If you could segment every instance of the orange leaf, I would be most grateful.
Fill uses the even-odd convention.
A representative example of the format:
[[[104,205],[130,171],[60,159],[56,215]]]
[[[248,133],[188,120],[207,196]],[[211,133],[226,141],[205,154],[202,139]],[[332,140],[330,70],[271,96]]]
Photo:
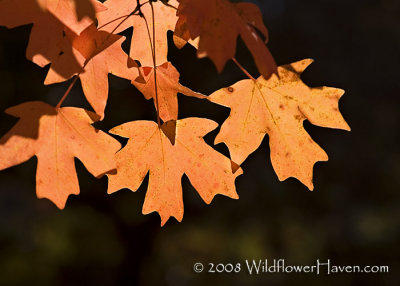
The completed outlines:
[[[147,27],[144,19],[136,15],[131,17],[121,25],[116,31],[118,33],[132,27],[134,28],[131,41],[130,56],[132,59],[139,60],[142,66],[153,67],[153,62],[150,42]],[[173,31],[177,20],[175,9],[164,4],[160,1],[152,3],[154,8],[156,40],[155,46],[156,52],[156,66],[161,64],[167,62],[168,45],[167,38],[167,30]],[[98,14],[99,26],[111,23],[103,27],[103,30],[110,32],[118,25],[120,21],[113,21],[116,19],[125,15],[129,15],[137,7],[137,0],[109,0],[103,3],[109,9]],[[147,21],[149,26],[150,37],[153,42],[152,28],[153,30],[152,15],[150,4],[145,4],[140,8]],[[170,0],[167,4],[177,7],[178,4],[176,0]],[[141,5],[148,0],[140,0]]]
[[[279,79],[275,74],[269,80],[259,77],[256,82],[250,79],[240,81],[232,86],[215,92],[209,97],[211,101],[231,108],[231,114],[221,127],[221,131],[216,138],[215,143],[223,142],[228,146],[233,161],[240,164],[253,152],[258,148],[265,135],[269,134],[272,164],[276,173],[281,181],[291,177],[297,178],[311,190],[313,189],[312,177],[313,167],[317,161],[326,161],[328,158],[326,154],[310,137],[303,127],[303,121],[306,119],[317,126],[351,130],[338,110],[338,100],[344,94],[343,90],[329,87],[311,88],[305,85],[300,79],[300,75],[313,60],[303,60],[289,65],[282,66],[278,68]]]
[[[43,11],[47,11],[49,12],[59,19],[62,23],[76,34],[80,35],[79,34],[89,26],[96,20],[96,12],[104,11],[106,8],[103,4],[96,0],[36,0]],[[26,1],[28,0],[21,0]]]
[[[151,121],[139,121],[126,123],[114,128],[110,132],[130,139],[125,147],[116,155],[117,167],[117,174],[108,174],[109,180],[108,194],[123,188],[128,188],[134,191],[138,189],[147,173],[150,172],[149,184],[143,208],[143,215],[156,211],[160,214],[162,226],[172,216],[181,221],[183,217],[183,205],[181,179],[183,174],[187,175],[191,183],[205,202],[209,205],[216,194],[222,194],[232,198],[238,198],[234,183],[236,177],[242,173],[241,168],[233,174],[231,168],[231,163],[230,159],[216,151],[204,142],[203,136],[217,127],[217,123],[208,119],[195,118],[179,120],[169,125],[164,124],[162,129],[159,129],[156,123]],[[176,140],[172,146],[171,137]]]
[[[259,9],[255,4],[249,3],[231,3],[226,0],[180,0],[180,2],[177,13],[179,17],[175,30],[175,35],[179,38],[186,40],[199,38],[198,57],[204,57],[208,56],[216,65],[218,71],[222,71],[227,61],[235,56],[237,37],[240,35],[252,54],[256,64],[260,72],[265,78],[269,78],[272,73],[276,72],[276,64],[270,52],[265,44],[268,40],[268,33],[267,29],[263,23],[262,15]],[[258,32],[258,30],[265,37],[264,41]],[[178,47],[183,44],[176,40]]]
[[[199,38],[198,36],[195,40],[191,39],[190,32],[189,32],[185,16],[181,15],[178,19],[178,20],[176,24],[174,32],[173,39],[175,46],[179,49],[183,48],[188,42],[190,44],[197,49],[199,48]]]
[[[34,0],[4,0],[0,2],[0,24],[10,28],[33,23],[33,26],[26,54],[27,58],[42,67],[53,61],[61,51],[64,43],[63,31],[70,30],[77,34],[81,33],[86,28],[93,23],[94,16],[93,9],[100,11],[106,9],[100,2],[92,0],[93,1],[86,0],[77,2],[70,0],[42,0],[38,1]],[[80,22],[77,17],[77,11],[82,19]]]
[[[178,105],[177,94],[181,93],[185,95],[202,99],[207,98],[203,95],[193,91],[186,87],[182,86],[179,82],[180,74],[170,62],[167,62],[157,68],[157,81],[159,106],[160,110],[159,112],[160,116],[163,121],[176,120],[178,119]],[[143,76],[132,82],[145,97],[147,99],[153,98],[155,105],[157,109],[154,80],[154,69],[150,67],[143,67],[142,72]]]
[[[7,109],[6,113],[20,118],[16,125],[5,135],[0,140],[0,170],[5,169],[23,163],[35,155],[38,159],[36,182],[37,194],[38,198],[48,198],[60,208],[64,208],[67,198],[71,194],[79,194],[79,186],[74,163],[74,157],[79,158],[91,174],[98,177],[116,168],[114,155],[120,148],[119,142],[105,133],[94,128],[90,125],[99,119],[97,115],[93,113],[80,108],[66,107],[57,110],[53,107],[43,102],[28,102]]]
[[[131,67],[136,65],[121,48],[121,44],[126,38],[118,35],[113,35],[103,31],[98,31],[93,24],[78,36],[67,34],[71,39],[73,49],[71,52],[67,52],[59,56],[52,64],[45,80],[45,84],[51,84],[67,80],[81,71],[83,65],[87,62],[84,72],[80,74],[80,78],[85,96],[95,111],[103,118],[104,112],[108,97],[108,74],[110,73],[120,77],[132,80],[138,76],[138,70],[135,68],[128,68],[128,63]],[[78,67],[72,60],[73,58],[77,58],[79,63]],[[57,73],[61,68],[66,77]]]

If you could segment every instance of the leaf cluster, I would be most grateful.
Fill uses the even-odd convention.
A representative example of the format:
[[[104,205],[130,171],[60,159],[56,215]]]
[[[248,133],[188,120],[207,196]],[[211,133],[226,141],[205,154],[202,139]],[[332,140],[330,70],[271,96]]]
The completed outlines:
[[[35,155],[38,159],[36,189],[38,198],[47,198],[63,209],[70,194],[79,194],[79,185],[73,160],[77,157],[96,178],[107,174],[109,181],[108,194],[126,188],[136,191],[149,172],[149,184],[143,208],[144,215],[155,211],[160,214],[162,226],[171,216],[181,221],[183,217],[182,176],[186,175],[204,201],[209,204],[217,194],[238,198],[234,180],[244,172],[240,166],[260,145],[265,135],[269,136],[272,163],[279,180],[294,177],[313,190],[312,174],[314,163],[329,159],[326,154],[303,128],[303,121],[307,120],[318,126],[351,130],[338,110],[338,102],[344,91],[327,87],[311,88],[302,82],[300,75],[312,61],[308,59],[277,67],[268,47],[268,31],[263,22],[262,14],[256,5],[249,3],[232,3],[227,0],[172,0],[168,1],[124,0],[108,0],[103,3],[96,0],[1,0],[0,5],[0,24],[9,28],[33,23],[26,55],[29,60],[42,67],[50,66],[43,84],[52,84],[70,80],[70,85],[55,107],[43,102],[28,102],[6,109],[7,114],[20,118],[16,125],[0,139],[0,170],[25,162]],[[228,61],[233,61],[249,77],[228,87],[218,90],[207,96],[181,85],[179,71],[167,60],[168,48],[167,31],[174,31],[174,43],[179,49],[188,44],[197,49],[198,58],[207,57],[211,59],[218,71],[222,71]],[[110,133],[129,139],[127,145],[121,149],[120,143],[110,135],[93,127],[93,123],[104,119],[109,92],[108,73],[128,80],[149,100],[154,100],[157,121],[132,121],[113,128]],[[218,152],[205,142],[203,137],[218,127],[217,122],[204,118],[178,118],[178,94],[197,98],[230,108],[230,115],[222,125],[214,143],[225,143],[231,153],[229,158]],[[260,74],[258,78],[252,77],[235,58],[237,37],[242,38],[253,57]],[[74,85],[80,79],[83,92],[94,111],[62,106]],[[125,53],[121,46],[127,38],[119,34],[132,27],[134,32],[128,37],[131,44],[129,54]]]

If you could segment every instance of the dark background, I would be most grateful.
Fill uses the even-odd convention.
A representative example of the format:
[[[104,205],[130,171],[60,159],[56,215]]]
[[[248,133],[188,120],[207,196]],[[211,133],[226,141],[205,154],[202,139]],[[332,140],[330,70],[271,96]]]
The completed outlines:
[[[320,128],[304,123],[311,136],[326,150],[330,158],[327,163],[317,163],[314,173],[316,190],[311,192],[295,179],[279,182],[270,164],[267,136],[260,148],[243,164],[244,174],[237,179],[238,201],[218,195],[210,206],[206,205],[191,186],[187,178],[183,178],[185,211],[183,223],[177,223],[173,218],[161,229],[158,214],[143,216],[141,210],[147,184],[147,178],[136,194],[126,189],[111,195],[106,194],[107,178],[96,180],[76,161],[82,194],[69,197],[65,210],[59,211],[49,200],[36,200],[35,189],[36,159],[0,172],[0,285],[236,285],[399,285],[399,216],[400,181],[399,122],[400,74],[398,70],[400,47],[400,5],[398,0],[322,1],[267,0],[255,1],[263,11],[265,22],[270,32],[270,48],[279,65],[310,57],[316,60],[303,75],[304,81],[311,86],[326,85],[345,89],[346,93],[340,102],[340,108],[353,132]],[[10,30],[0,27],[0,110],[30,100],[42,100],[56,105],[69,83],[43,86],[46,71],[25,59],[25,51],[31,26],[25,26]],[[246,77],[230,62],[219,76],[208,59],[197,60],[194,49],[187,47],[180,51],[171,45],[169,58],[181,73],[181,82],[192,89],[207,94]],[[262,274],[250,277],[244,270],[244,259],[272,259],[286,258],[286,264],[313,265],[319,258],[323,263],[329,258],[334,265],[390,265],[390,274],[320,274]],[[111,86],[105,121],[97,125],[105,131],[124,122],[139,119],[155,119],[153,103],[144,99],[127,81],[110,76]],[[213,119],[221,123],[229,115],[229,110],[203,101],[180,96],[180,117],[199,116]],[[242,274],[195,274],[192,269],[194,262],[210,263],[242,263]],[[237,56],[253,75],[257,75],[251,57],[240,41]],[[64,105],[87,106],[78,83]],[[1,113],[0,134],[4,134],[17,120]],[[216,148],[227,155],[227,148],[221,145]],[[216,131],[206,137],[211,144]]]

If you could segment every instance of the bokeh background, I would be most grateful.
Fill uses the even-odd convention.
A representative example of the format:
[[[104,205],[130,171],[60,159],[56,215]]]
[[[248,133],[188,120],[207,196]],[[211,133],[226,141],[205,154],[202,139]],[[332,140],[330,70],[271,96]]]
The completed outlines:
[[[271,166],[267,136],[259,149],[242,165],[245,173],[237,179],[238,200],[217,196],[211,205],[206,205],[190,184],[187,178],[183,178],[185,211],[183,223],[177,223],[173,218],[161,229],[158,214],[143,216],[141,210],[147,184],[147,178],[136,194],[126,189],[111,195],[106,194],[107,178],[95,179],[76,161],[81,189],[80,196],[70,196],[65,210],[59,211],[49,200],[36,200],[35,189],[36,158],[26,163],[0,172],[0,285],[223,285],[399,285],[400,200],[400,136],[399,121],[400,75],[398,68],[400,61],[400,3],[396,0],[312,0],[306,1],[284,0],[252,1],[260,6],[270,33],[270,48],[279,65],[310,57],[316,60],[303,75],[304,81],[311,86],[327,85],[345,89],[346,93],[340,102],[340,109],[352,128],[351,132],[319,128],[305,122],[305,127],[312,136],[329,154],[330,162],[317,164],[314,173],[315,192],[309,191],[295,179],[279,182]],[[30,100],[42,100],[56,105],[69,84],[42,85],[46,72],[24,58],[30,30],[30,25],[10,30],[0,27],[0,110]],[[245,259],[274,259],[285,258],[286,264],[313,265],[317,259],[325,261],[329,258],[335,265],[390,265],[390,274],[264,274],[249,276],[244,270],[239,274],[197,274],[192,270],[194,262],[210,263],[244,263]],[[220,75],[208,59],[197,60],[194,49],[187,47],[179,51],[171,44],[169,58],[181,73],[181,83],[206,95],[246,77],[230,62]],[[154,103],[145,100],[129,82],[110,75],[111,87],[105,120],[96,126],[104,130],[128,121],[139,119],[155,120]],[[179,117],[198,116],[210,118],[222,123],[229,113],[228,109],[195,99],[181,96]],[[251,56],[239,40],[237,57],[253,75],[257,75]],[[78,84],[69,96],[64,105],[89,107]],[[1,112],[0,135],[8,131],[17,120]],[[218,131],[214,131],[205,137],[211,145]],[[225,146],[217,145],[219,151],[228,154]]]

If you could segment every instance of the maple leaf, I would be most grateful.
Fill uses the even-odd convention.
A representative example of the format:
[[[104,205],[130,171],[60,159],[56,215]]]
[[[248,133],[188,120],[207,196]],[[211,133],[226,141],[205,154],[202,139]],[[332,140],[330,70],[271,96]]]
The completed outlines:
[[[89,26],[95,22],[96,18],[96,13],[102,11],[106,10],[105,6],[97,0],[36,0],[43,11],[48,11],[52,14],[56,16],[62,23],[76,34],[80,35],[79,34]],[[18,0],[21,1],[33,1],[31,0]]]
[[[187,25],[185,16],[181,15],[178,19],[174,30],[173,40],[175,45],[178,49],[182,49],[188,42],[190,44],[198,50],[199,46],[199,37],[195,38],[196,39],[191,39],[190,32]]]
[[[231,167],[231,160],[215,150],[204,142],[203,136],[218,126],[216,122],[202,118],[188,118],[164,123],[161,129],[153,121],[138,121],[126,123],[114,128],[109,132],[129,139],[127,145],[116,154],[117,168],[117,174],[108,174],[109,182],[108,194],[127,187],[133,191],[138,189],[147,173],[150,172],[149,183],[143,208],[143,215],[156,211],[160,214],[162,226],[172,216],[181,221],[183,217],[183,205],[181,179],[183,174],[187,175],[191,183],[205,202],[209,204],[217,193],[233,198],[238,198],[234,183],[236,177],[242,173],[241,168],[233,174]]]
[[[179,82],[180,74],[170,62],[167,62],[157,68],[157,82],[159,113],[160,117],[164,122],[172,120],[177,120],[178,116],[178,101],[177,97],[178,93],[202,99],[207,98],[203,95],[193,91],[186,87],[182,86]],[[132,82],[145,97],[147,99],[153,98],[156,109],[157,109],[154,79],[154,69],[150,67],[144,67],[142,70],[142,75]]]
[[[126,38],[122,36],[110,34],[104,31],[98,31],[94,25],[91,25],[78,36],[71,34],[67,34],[72,43],[72,50],[61,55],[51,64],[50,69],[45,80],[45,84],[51,84],[64,81],[81,72],[83,65],[85,71],[79,74],[85,96],[95,111],[102,119],[104,116],[104,112],[108,97],[108,73],[131,80],[139,76],[137,68],[128,68],[137,66],[135,62],[129,58],[127,54],[122,50],[121,45]],[[78,65],[74,64],[73,58],[78,59]],[[63,70],[63,75],[57,72],[61,69]]]
[[[67,198],[71,194],[79,194],[78,180],[75,169],[74,157],[79,158],[86,167],[88,171],[96,177],[100,177],[107,172],[115,170],[116,166],[113,155],[121,148],[119,142],[105,133],[94,128],[90,125],[99,119],[97,115],[89,111],[80,108],[66,107],[58,109],[43,102],[27,102],[7,109],[6,113],[20,118],[16,125],[0,139],[0,170],[8,168],[22,163],[34,156],[38,158],[36,180],[37,198],[48,198],[60,209],[64,208]]]
[[[311,190],[313,189],[312,177],[313,167],[317,161],[326,161],[328,158],[326,154],[311,138],[302,126],[305,119],[317,126],[351,130],[338,110],[338,102],[344,91],[340,89],[326,87],[310,88],[301,81],[300,75],[307,66],[311,64],[312,60],[306,59],[292,64],[279,67],[278,72],[279,78],[274,74],[268,81],[261,77],[254,81],[250,79],[240,81],[230,87],[219,90],[208,97],[210,101],[232,108],[228,119],[224,122],[219,133],[215,139],[215,143],[224,142],[228,147],[233,161],[239,165],[253,152],[258,148],[265,135],[269,135],[272,164],[276,173],[281,181],[291,177],[297,178]]]
[[[101,3],[93,0],[76,1],[68,0],[60,0],[56,1],[50,0],[2,0],[0,3],[0,24],[9,28],[13,28],[22,25],[33,24],[32,30],[26,52],[26,57],[33,62],[42,67],[50,63],[62,50],[62,46],[66,43],[62,32],[69,30],[77,34],[81,33],[83,30],[93,23],[94,18],[94,14],[93,10],[100,11],[106,9]],[[81,18],[80,22],[77,16],[77,11]]]
[[[272,73],[276,72],[276,64],[270,52],[266,46],[268,39],[268,32],[263,22],[262,15],[259,9],[255,4],[249,3],[231,3],[226,0],[180,0],[177,12],[179,18],[175,30],[175,35],[187,41],[199,37],[198,52],[198,57],[204,57],[208,56],[215,64],[219,72],[222,71],[227,61],[234,57],[236,49],[236,44],[237,38],[239,34],[252,54],[259,71],[265,78],[269,78]],[[258,30],[265,37],[264,41],[258,32]],[[179,41],[175,41],[178,45],[178,47],[182,45]]]
[[[137,16],[132,16],[121,24],[116,31],[117,34],[131,27],[134,27],[131,41],[130,56],[132,59],[139,60],[142,66],[149,66],[153,67],[152,48],[149,39],[149,31],[150,37],[153,43],[153,38],[152,31],[153,27],[151,7],[149,4],[145,4],[147,0],[139,0],[140,4],[144,4],[141,8],[144,18]],[[169,0],[168,6],[159,1],[153,2],[155,22],[155,35],[156,41],[155,46],[156,66],[161,64],[167,62],[168,45],[167,36],[167,30],[173,31],[177,20],[176,11],[172,6],[178,6],[177,0]],[[108,25],[103,28],[109,32],[113,30],[118,26],[119,22],[114,20],[129,14],[137,8],[137,0],[108,0],[103,3],[109,9],[98,14],[99,26]],[[149,26],[149,30],[147,30],[145,18]]]

